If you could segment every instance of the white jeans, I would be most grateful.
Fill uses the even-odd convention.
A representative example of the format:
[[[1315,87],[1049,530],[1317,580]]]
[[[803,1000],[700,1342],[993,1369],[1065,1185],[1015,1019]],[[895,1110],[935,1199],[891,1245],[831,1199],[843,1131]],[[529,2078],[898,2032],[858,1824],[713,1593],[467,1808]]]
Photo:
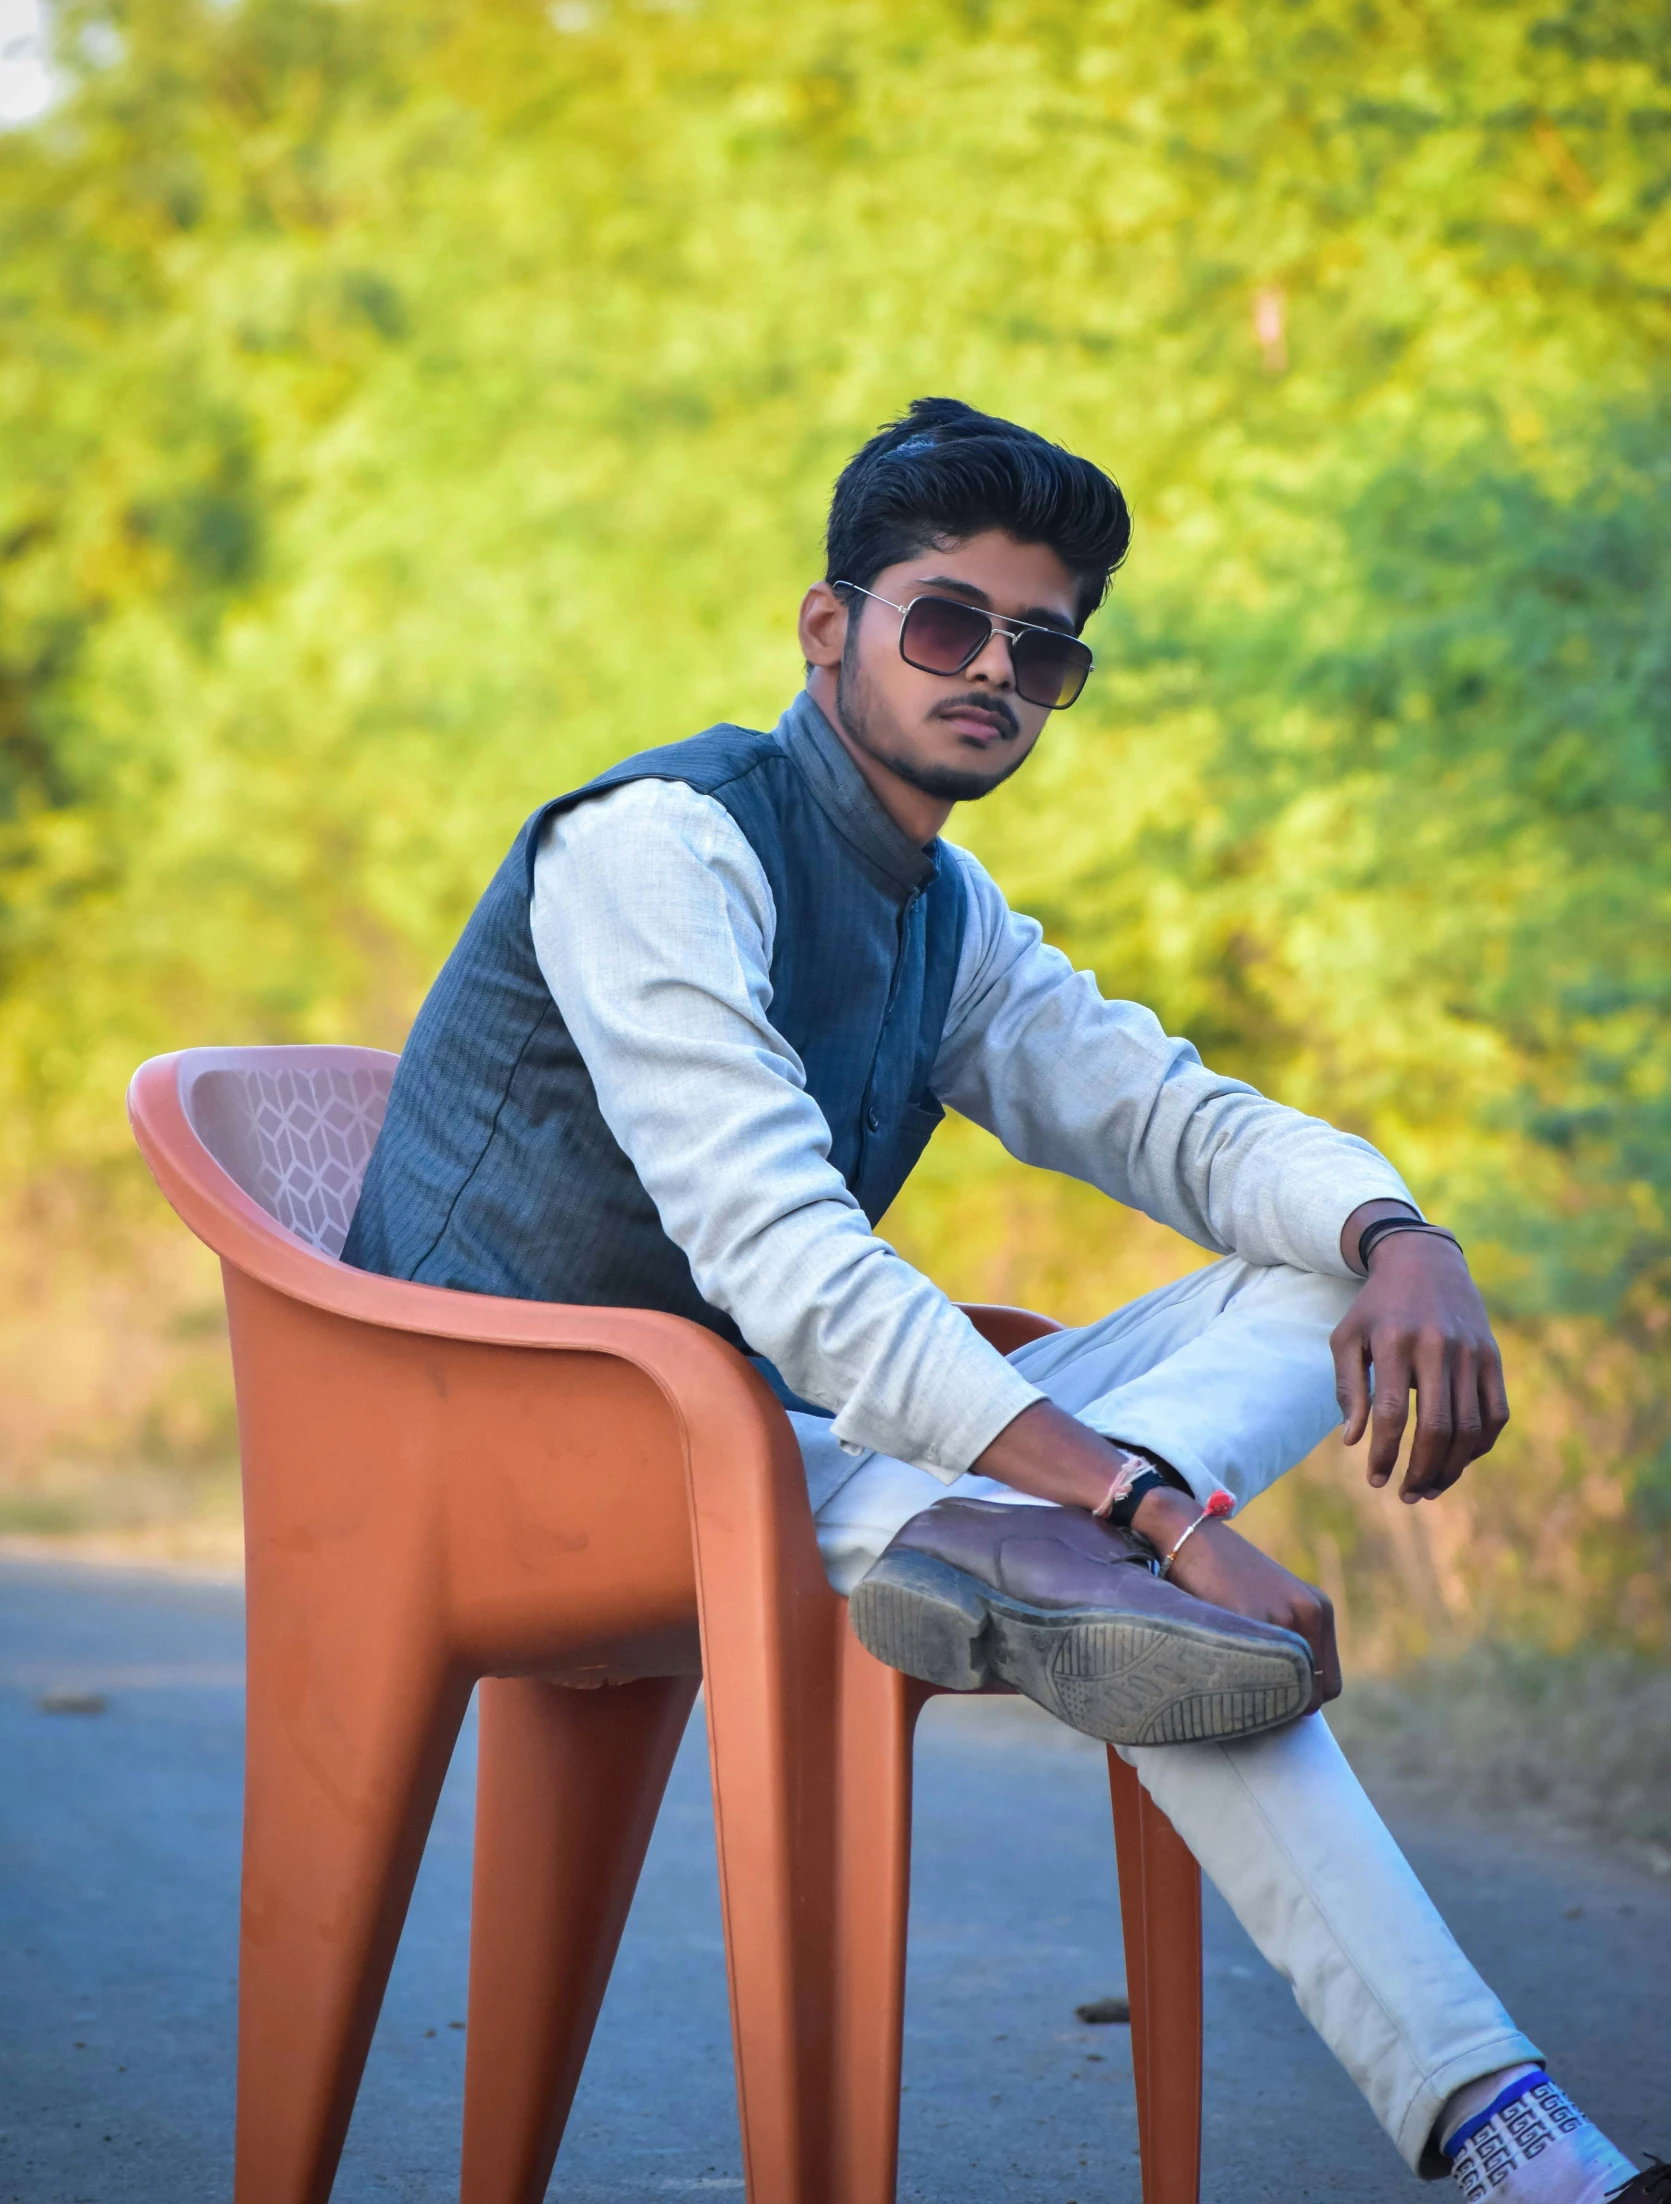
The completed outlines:
[[[1502,2067],[1540,2057],[1463,1955],[1355,1778],[1322,1719],[1313,1717],[1250,1741],[1124,1750],[1129,1762],[1364,2095],[1408,2165],[1429,2176],[1445,2170],[1430,2142],[1437,2117],[1454,2090]],[[1356,1289],[1353,1282],[1224,1260],[1082,1329],[1046,1336],[1010,1357],[1050,1399],[1108,1436],[1148,1447],[1180,1469],[1203,1495],[1221,1483],[1245,1500],[1306,1455],[1339,1420],[1328,1338]],[[796,1415],[823,1556],[832,1583],[845,1594],[908,1519],[947,1495],[1021,1503],[1027,1496],[970,1473],[949,1487],[925,1471],[882,1455],[845,1456],[822,1420]]]

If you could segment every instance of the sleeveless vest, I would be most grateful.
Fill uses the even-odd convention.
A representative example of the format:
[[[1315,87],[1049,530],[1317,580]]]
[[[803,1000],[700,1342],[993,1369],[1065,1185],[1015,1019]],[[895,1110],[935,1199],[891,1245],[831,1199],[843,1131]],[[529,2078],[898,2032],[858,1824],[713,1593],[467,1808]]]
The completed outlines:
[[[520,832],[425,1001],[403,1052],[342,1259],[370,1272],[470,1291],[559,1302],[656,1308],[697,1320],[747,1350],[734,1322],[700,1296],[687,1257],[663,1230],[653,1202],[601,1116],[592,1079],[540,970],[529,924],[533,869],[544,824],[554,813],[641,778],[681,781],[724,805],[759,857],[775,904],[771,1018],[795,1050],[831,1133],[830,1159],[873,1225],[897,1195],[943,1112],[929,1085],[955,983],[965,917],[962,876],[937,843],[922,851],[887,818],[813,701],[803,694],[769,734],[727,726],[636,756],[535,812]]]

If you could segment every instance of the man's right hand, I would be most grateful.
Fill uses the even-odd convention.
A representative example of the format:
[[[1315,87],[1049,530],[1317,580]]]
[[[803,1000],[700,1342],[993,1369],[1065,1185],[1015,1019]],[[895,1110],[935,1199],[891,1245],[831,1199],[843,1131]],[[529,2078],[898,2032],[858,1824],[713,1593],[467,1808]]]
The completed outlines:
[[[1186,1592],[1231,1611],[1296,1632],[1311,1648],[1315,1682],[1308,1712],[1339,1696],[1342,1687],[1332,1608],[1326,1596],[1279,1565],[1217,1518],[1202,1524],[1187,1543],[1169,1579]],[[1041,1400],[1022,1412],[971,1466],[978,1472],[1042,1500],[1093,1510],[1103,1503],[1119,1460],[1107,1441],[1052,1403]],[[1170,1550],[1202,1509],[1188,1493],[1165,1489],[1143,1496],[1132,1525],[1161,1555]]]
[[[1332,1605],[1324,1594],[1281,1566],[1218,1518],[1201,1524],[1181,1551],[1168,1580],[1194,1596],[1230,1611],[1295,1632],[1311,1647],[1315,1686],[1307,1713],[1340,1696],[1342,1684]],[[1173,1491],[1146,1493],[1135,1513],[1132,1526],[1162,1554],[1170,1550],[1202,1510],[1193,1496]]]

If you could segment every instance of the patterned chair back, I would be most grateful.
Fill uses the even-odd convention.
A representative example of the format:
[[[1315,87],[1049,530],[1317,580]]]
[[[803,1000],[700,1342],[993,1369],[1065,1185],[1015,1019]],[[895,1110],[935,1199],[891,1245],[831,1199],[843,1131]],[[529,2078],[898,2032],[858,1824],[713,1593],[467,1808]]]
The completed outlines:
[[[339,1259],[372,1149],[382,1125],[398,1057],[382,1051],[344,1045],[189,1050],[181,1060],[180,1099],[194,1131],[216,1161],[274,1220],[324,1257]]]

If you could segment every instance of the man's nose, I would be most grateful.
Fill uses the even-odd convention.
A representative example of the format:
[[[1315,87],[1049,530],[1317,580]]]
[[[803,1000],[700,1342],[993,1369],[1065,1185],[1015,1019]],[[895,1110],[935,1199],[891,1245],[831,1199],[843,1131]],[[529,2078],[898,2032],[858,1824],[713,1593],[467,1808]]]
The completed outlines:
[[[995,627],[977,657],[965,669],[965,678],[971,678],[1001,689],[1014,689],[1014,670],[1009,639]]]

